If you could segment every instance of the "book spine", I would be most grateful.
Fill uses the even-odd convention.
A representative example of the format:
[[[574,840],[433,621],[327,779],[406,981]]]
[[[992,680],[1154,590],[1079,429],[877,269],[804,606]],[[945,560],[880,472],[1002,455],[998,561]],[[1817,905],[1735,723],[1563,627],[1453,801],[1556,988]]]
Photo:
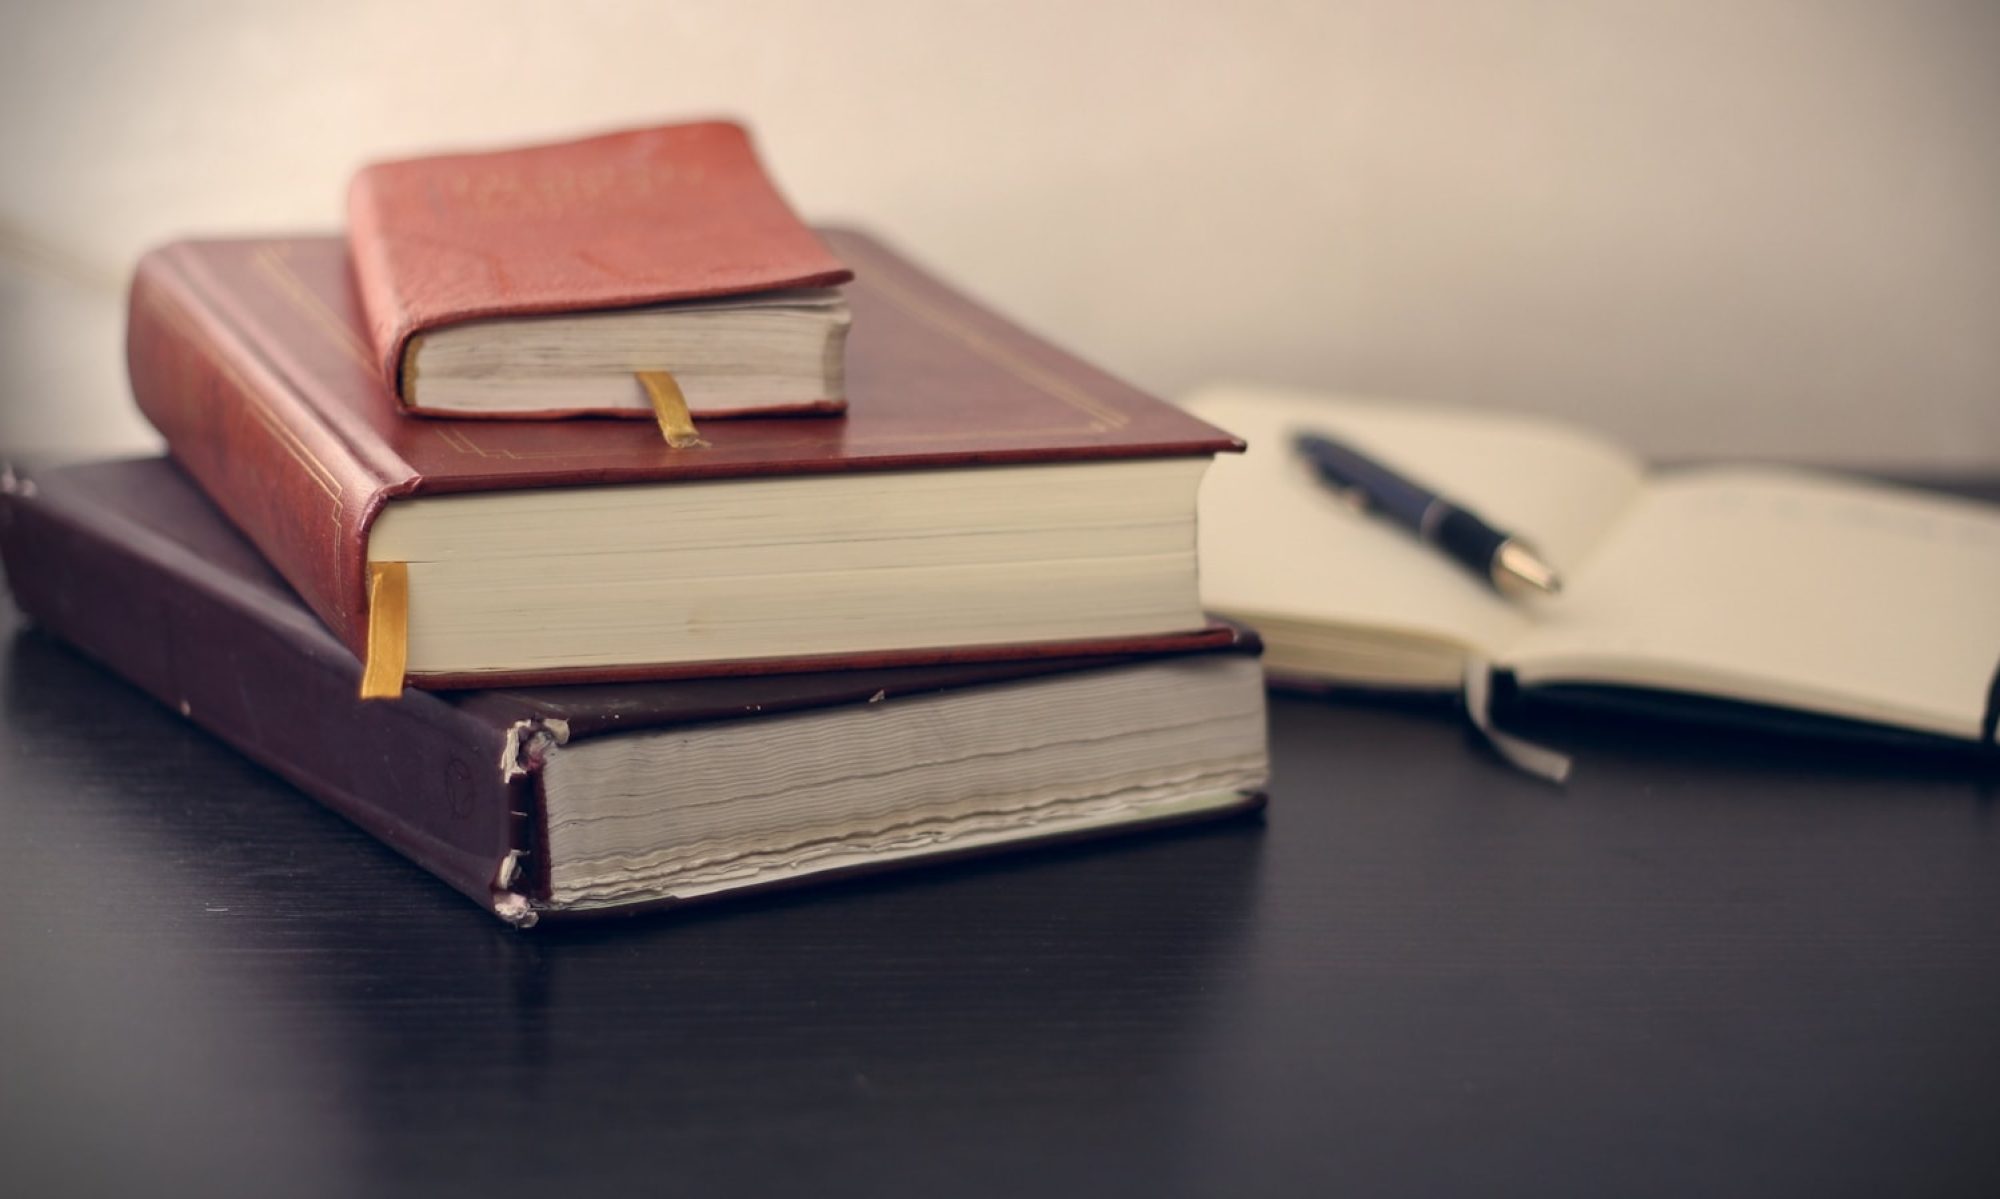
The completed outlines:
[[[403,392],[401,365],[404,346],[417,322],[401,305],[382,217],[382,206],[377,191],[378,170],[366,166],[352,177],[347,198],[348,238],[357,296],[369,343],[385,385],[402,402],[407,402]]]
[[[365,541],[368,526],[395,484],[372,469],[325,423],[285,377],[250,346],[200,281],[197,260],[176,244],[147,254],[136,271],[129,298],[127,353],[130,381],[139,407],[165,439],[173,456],[357,657],[365,651],[366,620]]]
[[[392,703],[356,700],[359,663],[275,586],[253,584],[218,570],[185,548],[113,519],[77,515],[37,498],[32,482],[15,482],[0,498],[0,554],[17,606],[44,630],[72,645],[513,924],[533,923],[535,870],[532,778],[513,768],[521,727],[472,715],[435,696],[414,690]]]

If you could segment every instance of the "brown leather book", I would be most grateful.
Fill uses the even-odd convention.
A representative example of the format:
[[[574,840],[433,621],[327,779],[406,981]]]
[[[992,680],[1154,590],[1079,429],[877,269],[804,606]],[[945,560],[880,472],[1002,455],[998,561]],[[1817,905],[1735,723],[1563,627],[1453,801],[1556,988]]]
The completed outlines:
[[[406,419],[381,378],[339,238],[177,242],[146,255],[131,287],[128,347],[133,392],[174,456],[353,652],[369,654],[371,574],[391,587],[396,563],[407,564],[407,680],[427,687],[618,679],[1050,654],[1089,654],[1228,640],[1201,616],[1194,569],[1194,491],[1210,456],[1242,445],[1219,430],[1124,385],[999,318],[865,235],[835,231],[826,239],[860,274],[848,291],[853,313],[847,418],[713,422],[700,448],[672,449],[652,429],[625,421],[446,421]]]
[[[762,168],[744,129],[727,121],[713,121],[627,131],[554,144],[376,163],[358,171],[349,190],[349,238],[369,343],[387,384],[414,412],[456,416],[545,417],[585,414],[651,416],[651,408],[634,370],[670,371],[697,417],[840,411],[842,404],[841,348],[848,312],[835,286],[852,278],[849,269],[790,209]]]
[[[356,700],[357,663],[171,463],[156,459],[68,467],[9,482],[0,498],[0,557],[17,604],[31,619],[353,821],[505,920],[524,926],[545,917],[622,912],[1064,839],[1225,815],[1256,808],[1265,768],[1263,697],[1253,638],[1233,632],[1214,650],[1181,655],[918,667],[636,684],[447,693],[412,691],[392,703]]]

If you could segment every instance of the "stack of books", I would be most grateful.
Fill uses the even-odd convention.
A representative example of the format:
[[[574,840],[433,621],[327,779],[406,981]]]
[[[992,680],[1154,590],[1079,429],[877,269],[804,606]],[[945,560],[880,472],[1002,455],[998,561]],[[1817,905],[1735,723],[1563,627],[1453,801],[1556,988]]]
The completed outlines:
[[[133,392],[173,459],[87,464],[8,481],[0,529],[9,585],[27,615],[380,837],[508,922],[646,908],[961,854],[1255,810],[1267,775],[1262,679],[1253,637],[1202,615],[1196,569],[1196,488],[1214,453],[1242,448],[1230,435],[1131,389],[1010,325],[861,232],[808,230],[771,187],[739,127],[708,122],[550,146],[374,165],[356,177],[347,236],[182,241],[147,255],[130,290],[129,361]]]

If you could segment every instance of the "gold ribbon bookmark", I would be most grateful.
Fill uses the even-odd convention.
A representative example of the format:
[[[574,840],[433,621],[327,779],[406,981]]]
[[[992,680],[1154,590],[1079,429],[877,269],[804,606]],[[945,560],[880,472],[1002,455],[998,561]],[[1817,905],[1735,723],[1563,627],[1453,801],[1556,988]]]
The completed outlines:
[[[397,699],[402,692],[408,652],[408,575],[406,562],[377,562],[370,564],[369,611],[364,668],[360,686],[360,699]]]
[[[646,391],[661,431],[669,446],[677,449],[703,446],[707,444],[699,435],[688,408],[683,392],[672,374],[665,371],[638,371],[636,376]]]

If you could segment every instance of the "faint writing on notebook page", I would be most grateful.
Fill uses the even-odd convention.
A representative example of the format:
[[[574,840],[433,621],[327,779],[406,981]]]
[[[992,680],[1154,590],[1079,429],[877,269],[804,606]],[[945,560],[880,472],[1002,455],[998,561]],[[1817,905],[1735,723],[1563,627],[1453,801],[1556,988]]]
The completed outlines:
[[[2000,509],[1952,497],[1779,468],[1717,468],[1680,473],[1672,482],[1687,485],[1689,510],[1732,521],[1758,519],[1838,531],[1847,535],[1873,535],[2000,554]]]

